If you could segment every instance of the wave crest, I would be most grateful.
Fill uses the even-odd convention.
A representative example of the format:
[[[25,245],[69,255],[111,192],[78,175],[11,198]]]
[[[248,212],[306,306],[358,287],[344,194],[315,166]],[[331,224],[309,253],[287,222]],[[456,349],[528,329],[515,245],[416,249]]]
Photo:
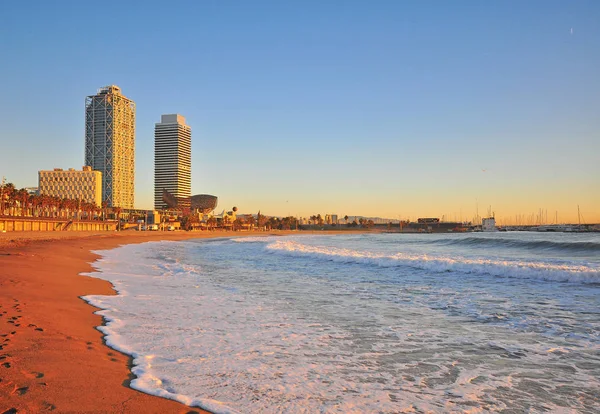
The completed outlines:
[[[500,277],[529,278],[562,282],[600,283],[600,269],[584,266],[538,262],[485,259],[472,259],[461,257],[450,257],[397,253],[392,255],[347,249],[306,245],[293,241],[275,241],[265,247],[271,252],[296,256],[309,256],[320,259],[325,258],[337,262],[367,264],[382,267],[399,267],[406,266],[430,271],[438,273],[448,272],[479,273]]]
[[[545,250],[559,250],[571,252],[580,252],[585,253],[596,252],[600,252],[600,243],[592,242],[570,242],[562,241],[534,240],[530,241],[506,238],[493,238],[471,237],[447,240],[429,240],[424,242],[428,244],[456,245],[460,246],[481,247],[493,247],[493,246],[522,248],[534,250],[542,249]]]

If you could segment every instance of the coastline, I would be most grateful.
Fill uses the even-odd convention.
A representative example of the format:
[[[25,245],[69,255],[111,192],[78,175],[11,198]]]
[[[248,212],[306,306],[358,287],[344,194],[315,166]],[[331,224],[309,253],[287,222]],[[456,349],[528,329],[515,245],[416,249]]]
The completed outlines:
[[[94,314],[98,310],[80,297],[88,295],[116,295],[110,282],[80,274],[94,271],[91,264],[99,257],[91,251],[112,249],[122,245],[164,240],[181,240],[203,238],[257,236],[298,234],[348,234],[348,232],[304,232],[286,231],[264,232],[127,232],[115,233],[61,232],[34,233],[30,232],[1,233],[0,241],[0,412],[39,412],[51,410],[63,412],[110,413],[114,412],[207,413],[171,400],[146,394],[130,388],[132,358],[106,346],[103,334],[96,328],[104,323],[102,316]]]

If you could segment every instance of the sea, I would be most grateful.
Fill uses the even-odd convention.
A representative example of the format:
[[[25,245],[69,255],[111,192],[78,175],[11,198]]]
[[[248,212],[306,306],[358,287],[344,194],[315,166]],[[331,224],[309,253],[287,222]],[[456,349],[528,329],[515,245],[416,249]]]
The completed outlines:
[[[133,357],[131,388],[218,413],[372,413],[523,412],[600,413],[600,233],[558,233],[498,232],[494,233],[303,235],[227,238],[150,242],[96,252],[101,255],[90,275],[113,283],[117,296],[88,296],[84,299],[98,308],[106,323],[100,327],[108,345]]]

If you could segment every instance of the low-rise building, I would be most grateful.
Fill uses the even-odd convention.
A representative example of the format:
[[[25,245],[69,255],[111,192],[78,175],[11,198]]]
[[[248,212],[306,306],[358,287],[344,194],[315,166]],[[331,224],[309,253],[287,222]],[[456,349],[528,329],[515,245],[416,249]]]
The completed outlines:
[[[490,217],[488,218],[483,218],[482,221],[482,231],[487,232],[492,232],[497,231],[497,230],[494,217]]]
[[[324,222],[325,220],[325,224],[332,225],[337,225],[338,223],[338,215],[336,214],[326,214],[325,217]]]
[[[84,166],[81,172],[72,168],[65,170],[58,168],[51,170],[39,171],[39,194],[84,201],[85,202],[93,203],[100,207],[102,203],[102,175],[100,171],[94,171],[88,166]]]

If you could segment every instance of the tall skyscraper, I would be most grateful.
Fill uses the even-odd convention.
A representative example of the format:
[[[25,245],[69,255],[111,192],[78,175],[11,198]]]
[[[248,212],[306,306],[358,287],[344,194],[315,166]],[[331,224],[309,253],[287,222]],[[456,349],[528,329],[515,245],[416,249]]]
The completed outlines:
[[[134,208],[134,168],[135,146],[135,102],[123,96],[118,86],[111,85],[99,89],[97,94],[86,98],[85,109],[86,117],[85,126],[85,164],[102,173],[102,200],[107,202],[110,207]]]
[[[180,199],[191,197],[191,128],[185,124],[185,118],[179,114],[161,115],[161,122],[155,124],[155,182],[154,201],[155,209],[160,210],[168,207],[162,200],[163,190],[167,190],[172,195]]]

